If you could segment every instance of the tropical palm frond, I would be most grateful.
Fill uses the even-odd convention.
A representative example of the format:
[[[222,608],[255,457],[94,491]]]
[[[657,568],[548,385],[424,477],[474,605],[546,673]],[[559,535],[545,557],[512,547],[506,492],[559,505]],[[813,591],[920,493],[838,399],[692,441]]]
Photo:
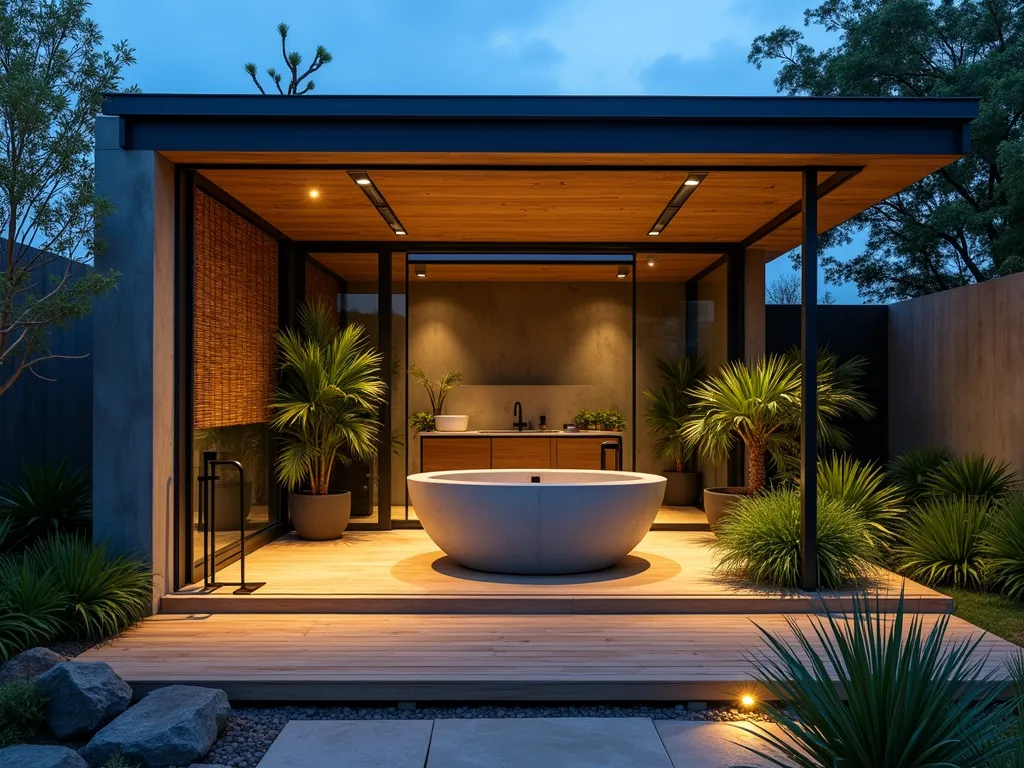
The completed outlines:
[[[671,462],[679,467],[690,459],[694,452],[693,448],[679,436],[680,427],[690,414],[693,399],[689,391],[704,376],[704,365],[698,358],[685,357],[674,361],[659,359],[657,365],[663,380],[662,387],[644,391],[643,395],[649,403],[646,419],[647,427],[656,435],[655,450],[656,456],[660,459]]]
[[[907,500],[913,502],[927,493],[926,481],[937,468],[951,457],[950,453],[945,448],[925,447],[917,447],[897,454],[889,463],[887,470],[891,480],[900,486]]]
[[[386,386],[379,376],[381,355],[370,346],[365,330],[356,324],[339,329],[333,312],[325,303],[301,307],[299,322],[301,332],[288,328],[278,333],[281,366],[280,381],[271,405],[274,414],[270,425],[280,434],[281,446],[276,461],[277,474],[287,487],[294,490],[307,487],[315,493],[327,493],[335,463],[370,459],[375,453],[375,440],[381,424],[377,415],[386,398]]]
[[[892,532],[892,525],[904,509],[903,495],[898,488],[887,483],[884,472],[877,466],[871,463],[863,463],[846,455],[834,453],[818,463],[817,484],[818,493],[824,497],[837,499],[862,514],[874,529],[877,536],[887,539]]]

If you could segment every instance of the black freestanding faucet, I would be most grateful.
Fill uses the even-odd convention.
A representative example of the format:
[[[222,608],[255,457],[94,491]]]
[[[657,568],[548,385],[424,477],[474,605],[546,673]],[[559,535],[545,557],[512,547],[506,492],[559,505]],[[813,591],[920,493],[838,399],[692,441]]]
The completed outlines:
[[[518,418],[513,424],[513,427],[517,428],[521,433],[526,424],[523,420],[523,411],[522,404],[518,401],[516,401],[513,408],[513,416]]]

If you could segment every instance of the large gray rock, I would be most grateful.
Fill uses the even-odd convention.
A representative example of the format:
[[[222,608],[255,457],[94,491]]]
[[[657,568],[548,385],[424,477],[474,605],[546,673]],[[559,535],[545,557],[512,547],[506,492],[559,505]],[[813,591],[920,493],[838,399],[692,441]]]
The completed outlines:
[[[99,765],[115,754],[120,754],[129,764],[140,763],[147,768],[188,765],[201,759],[211,748],[226,723],[231,711],[227,696],[222,690],[194,686],[174,685],[155,690],[96,734],[81,752],[90,765]]]
[[[74,750],[61,746],[23,745],[18,745],[0,749],[0,765],[4,768],[88,768],[86,761]]]
[[[47,724],[57,738],[66,739],[81,737],[92,734],[128,708],[132,697],[132,689],[104,662],[64,662],[56,665],[37,679],[37,685],[43,694],[47,696],[46,715]]]
[[[23,651],[13,659],[5,663],[0,670],[0,684],[15,680],[30,679],[36,678],[48,671],[57,664],[67,661],[66,657],[60,655],[45,647],[38,647]]]

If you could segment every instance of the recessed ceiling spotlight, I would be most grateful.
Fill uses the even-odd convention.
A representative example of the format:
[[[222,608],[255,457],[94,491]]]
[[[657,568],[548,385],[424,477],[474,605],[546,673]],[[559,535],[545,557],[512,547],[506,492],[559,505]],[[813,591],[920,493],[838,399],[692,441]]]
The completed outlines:
[[[395,234],[399,236],[403,236],[407,234],[406,233],[405,231],[401,229],[395,229]]]
[[[629,268],[626,266],[620,266],[618,268],[616,277],[619,279],[623,279],[629,276]]]
[[[427,274],[425,264],[419,264],[415,266],[415,275],[419,278],[426,278]]]
[[[649,267],[654,267],[658,260],[656,256],[652,254],[647,257],[647,263]]]
[[[696,186],[700,184],[702,179],[691,175],[682,183],[686,186]]]
[[[359,171],[348,171],[349,176],[360,188],[381,217],[397,236],[405,236],[407,231],[379,189],[367,173]]]
[[[660,234],[669,224],[689,197],[695,192],[696,188],[707,176],[709,172],[692,172],[687,175],[665,207],[649,230],[647,235],[652,236]]]
[[[371,184],[371,180],[367,177],[356,178],[356,183],[361,186],[368,186]]]
[[[308,194],[311,199],[318,199],[320,196],[320,191],[316,188],[311,188],[308,190]]]
[[[652,229],[652,230],[648,232],[649,237],[650,236],[658,236],[660,235],[660,231]]]

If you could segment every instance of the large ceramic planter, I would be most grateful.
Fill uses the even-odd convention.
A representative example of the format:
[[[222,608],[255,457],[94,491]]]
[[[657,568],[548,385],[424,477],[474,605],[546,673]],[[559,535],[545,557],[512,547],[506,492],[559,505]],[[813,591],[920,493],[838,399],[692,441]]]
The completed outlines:
[[[468,428],[469,419],[468,415],[436,415],[434,418],[436,432],[465,432]]]
[[[663,504],[667,506],[697,506],[699,499],[700,481],[701,477],[699,473],[693,472],[683,472],[667,471],[663,473],[667,480],[666,490]]]
[[[240,507],[239,484],[235,482],[222,482],[215,483],[214,494],[215,518],[214,523],[216,531],[239,531],[242,517]],[[245,481],[241,501],[244,511],[244,516],[246,520],[250,514],[253,494],[253,481]]]
[[[716,530],[721,520],[728,515],[734,505],[746,495],[746,487],[720,487],[704,489],[704,507],[707,520],[712,531]]]
[[[313,541],[331,540],[340,538],[349,524],[351,513],[351,493],[347,491],[330,493],[325,495],[299,494],[289,494],[289,511],[293,527],[300,538]]]

